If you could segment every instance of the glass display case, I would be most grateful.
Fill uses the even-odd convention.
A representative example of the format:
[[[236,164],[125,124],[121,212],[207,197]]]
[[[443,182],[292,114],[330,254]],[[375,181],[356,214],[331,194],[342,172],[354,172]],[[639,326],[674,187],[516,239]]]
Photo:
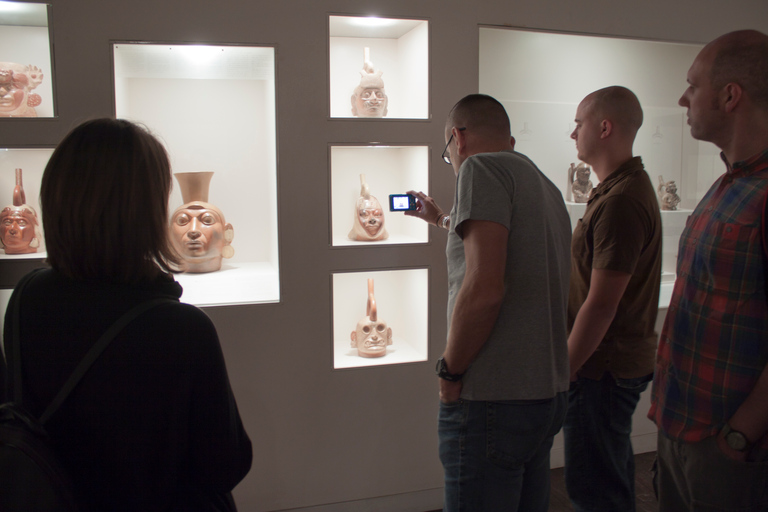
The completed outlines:
[[[702,45],[543,32],[513,29],[481,27],[480,32],[480,57],[479,90],[496,98],[504,105],[510,117],[512,132],[517,141],[515,149],[529,156],[566,196],[569,165],[578,162],[574,141],[570,138],[577,106],[586,95],[598,89],[613,85],[629,87],[638,97],[644,110],[644,121],[635,141],[633,154],[641,156],[652,183],[657,187],[661,176],[665,182],[675,181],[681,201],[676,211],[662,211],[663,237],[663,282],[674,281],[678,241],[688,215],[723,169],[719,159],[719,150],[712,144],[698,142],[689,135],[685,110],[676,103],[686,88],[686,73]],[[567,201],[573,226],[582,217],[586,204]],[[597,186],[597,177],[592,172],[591,181]]]
[[[329,16],[329,42],[330,114],[331,118],[378,118],[427,119],[429,115],[429,65],[428,55],[429,41],[428,24],[427,20],[348,16]],[[376,105],[366,110],[365,102],[369,96]]]
[[[219,208],[233,228],[229,234],[234,251],[218,271],[180,274],[177,278],[184,288],[183,301],[202,306],[280,301],[277,224],[275,92],[275,48],[260,47],[115,43],[113,47],[116,115],[145,125],[165,143],[174,173],[212,173],[205,201]],[[182,197],[180,183],[175,181],[170,203],[171,213],[189,200]]]
[[[345,272],[333,273],[331,278],[333,331],[333,365],[335,369],[396,364],[427,360],[429,315],[428,310],[429,270],[424,268],[397,270]],[[375,301],[375,318],[371,318],[371,294]],[[375,352],[377,344],[379,352]]]
[[[406,216],[401,212],[389,210],[389,194],[403,194],[409,190],[429,192],[429,148],[425,146],[340,146],[330,146],[331,190],[331,245],[336,246],[427,243],[429,225],[419,219]],[[361,191],[366,185],[371,196],[378,200],[383,221],[383,228],[386,232],[386,239],[372,241],[364,237],[351,236],[356,223],[364,223],[358,204],[362,198]]]
[[[22,117],[54,117],[53,71],[48,18],[49,4],[6,1],[0,0],[0,119]]]

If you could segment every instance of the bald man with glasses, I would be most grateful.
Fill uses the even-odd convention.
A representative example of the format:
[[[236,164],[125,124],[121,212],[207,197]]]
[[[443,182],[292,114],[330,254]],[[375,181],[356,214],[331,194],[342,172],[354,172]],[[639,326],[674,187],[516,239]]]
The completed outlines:
[[[549,499],[549,457],[554,435],[560,430],[566,412],[569,377],[566,331],[571,229],[561,192],[527,157],[515,151],[508,117],[502,105],[490,96],[474,94],[461,99],[450,112],[445,131],[446,147],[442,158],[453,167],[456,178],[456,197],[451,213],[446,215],[433,199],[420,192],[410,192],[417,197],[417,210],[407,213],[449,230],[447,249],[449,290],[448,307],[449,332],[445,350],[437,365],[441,401],[439,423],[440,456],[445,472],[445,511],[547,511]]]

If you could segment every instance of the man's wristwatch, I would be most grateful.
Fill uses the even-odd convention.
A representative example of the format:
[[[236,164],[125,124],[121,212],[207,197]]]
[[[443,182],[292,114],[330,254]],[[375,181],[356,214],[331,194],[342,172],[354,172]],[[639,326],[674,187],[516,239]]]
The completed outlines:
[[[441,357],[437,360],[436,369],[436,373],[439,378],[452,382],[456,382],[461,380],[464,374],[454,374],[449,372],[445,361],[443,357]]]
[[[731,449],[741,452],[747,451],[751,446],[751,444],[744,434],[738,431],[732,429],[732,428],[727,422],[721,431],[726,442]]]

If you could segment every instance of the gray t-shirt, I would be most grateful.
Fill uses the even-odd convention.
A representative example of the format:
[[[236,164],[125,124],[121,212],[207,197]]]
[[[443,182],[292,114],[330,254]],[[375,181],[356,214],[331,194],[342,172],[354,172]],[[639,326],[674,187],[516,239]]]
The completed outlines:
[[[495,325],[487,341],[465,374],[461,398],[471,400],[527,400],[551,398],[557,393],[568,389],[569,384],[566,321],[570,265],[571,225],[560,190],[525,156],[517,152],[505,151],[472,155],[462,164],[457,179],[455,200],[451,215],[451,227],[446,248],[449,284],[448,317],[449,329],[456,299],[464,278],[466,267],[461,224],[468,219],[498,222],[509,230],[505,276],[505,297]]]

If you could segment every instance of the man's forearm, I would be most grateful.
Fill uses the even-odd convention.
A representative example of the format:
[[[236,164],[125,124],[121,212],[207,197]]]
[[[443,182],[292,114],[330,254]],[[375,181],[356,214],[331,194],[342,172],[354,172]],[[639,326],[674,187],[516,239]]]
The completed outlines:
[[[615,316],[620,301],[631,278],[631,274],[622,272],[603,269],[593,269],[590,278],[590,287],[587,297],[578,312],[568,340],[569,361],[571,377],[575,374],[591,356],[603,340]]]
[[[605,307],[601,308],[586,301],[579,311],[568,339],[568,345],[570,372],[572,376],[578,371],[591,356],[603,340],[615,316],[616,308]]]
[[[496,322],[505,295],[505,276],[508,233],[507,228],[496,222],[469,220],[463,223],[465,263],[465,273],[460,290],[456,298],[444,357],[450,373],[464,373],[487,340]]]
[[[456,300],[444,356],[449,370],[453,373],[464,373],[488,339],[496,322],[503,299],[503,282],[499,290],[481,289],[480,285],[467,283],[465,278],[465,282]]]

